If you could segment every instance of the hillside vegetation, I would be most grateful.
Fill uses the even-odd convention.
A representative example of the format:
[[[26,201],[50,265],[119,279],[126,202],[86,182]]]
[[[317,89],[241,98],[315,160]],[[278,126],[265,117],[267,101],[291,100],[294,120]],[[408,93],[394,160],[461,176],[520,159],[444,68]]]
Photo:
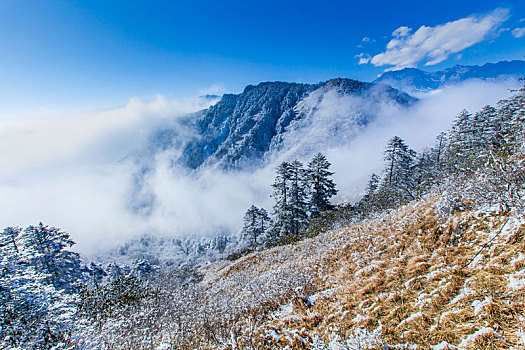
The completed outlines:
[[[273,305],[269,305],[268,316],[260,320],[246,319],[235,338],[240,348],[325,348],[376,348],[404,344],[413,348],[428,348],[441,343],[443,350],[449,344],[468,349],[506,349],[525,345],[523,312],[525,308],[525,220],[520,216],[496,210],[464,211],[442,217],[436,214],[436,197],[429,197],[375,218],[290,245],[252,254],[228,266],[207,268],[205,283],[211,291],[223,284],[231,295],[260,294],[257,299],[265,300],[265,291],[277,287],[271,277],[275,271],[283,271],[301,278],[287,302],[272,312]]]

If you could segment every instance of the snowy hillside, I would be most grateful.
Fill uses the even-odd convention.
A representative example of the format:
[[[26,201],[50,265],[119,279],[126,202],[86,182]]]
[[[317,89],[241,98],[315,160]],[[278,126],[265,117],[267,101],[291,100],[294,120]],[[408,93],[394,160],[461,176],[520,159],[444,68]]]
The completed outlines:
[[[325,233],[297,244],[250,255],[226,267],[218,266],[205,269],[205,290],[215,294],[219,289],[235,298],[235,304],[250,303],[252,290],[257,299],[267,303],[266,315],[241,324],[235,340],[242,349],[253,341],[268,348],[360,349],[392,347],[419,349],[485,349],[501,349],[525,345],[524,320],[521,316],[525,303],[523,292],[525,286],[523,233],[525,226],[523,217],[492,210],[467,211],[443,217],[436,214],[436,198],[429,198],[359,224]],[[274,279],[278,271],[281,281],[290,280],[281,287]],[[280,304],[278,296],[284,297]]]

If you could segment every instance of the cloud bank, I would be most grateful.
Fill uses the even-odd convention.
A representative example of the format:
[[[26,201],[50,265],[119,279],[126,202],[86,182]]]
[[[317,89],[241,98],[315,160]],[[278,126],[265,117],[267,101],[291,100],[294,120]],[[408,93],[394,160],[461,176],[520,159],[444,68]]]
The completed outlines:
[[[433,27],[423,25],[412,34],[412,28],[404,26],[397,28],[392,34],[392,38],[387,45],[385,51],[372,57],[369,62],[375,66],[392,66],[387,70],[396,70],[408,67],[415,67],[422,62],[427,66],[434,65],[444,61],[450,56],[487,39],[492,34],[496,35],[498,27],[509,18],[509,10],[502,8],[498,8],[487,14],[483,15],[473,15]]]

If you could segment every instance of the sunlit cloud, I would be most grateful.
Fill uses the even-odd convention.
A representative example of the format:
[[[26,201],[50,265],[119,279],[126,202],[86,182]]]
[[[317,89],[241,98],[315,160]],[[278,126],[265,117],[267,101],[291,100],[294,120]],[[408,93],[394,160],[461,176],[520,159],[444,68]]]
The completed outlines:
[[[396,70],[408,67],[415,67],[421,63],[427,66],[434,65],[442,62],[450,56],[485,40],[492,34],[497,34],[497,29],[509,18],[509,9],[499,8],[485,15],[474,15],[433,27],[423,25],[413,33],[410,27],[403,26],[396,29],[392,34],[392,38],[388,43],[385,51],[372,57],[370,63],[376,66],[393,66],[387,70]]]

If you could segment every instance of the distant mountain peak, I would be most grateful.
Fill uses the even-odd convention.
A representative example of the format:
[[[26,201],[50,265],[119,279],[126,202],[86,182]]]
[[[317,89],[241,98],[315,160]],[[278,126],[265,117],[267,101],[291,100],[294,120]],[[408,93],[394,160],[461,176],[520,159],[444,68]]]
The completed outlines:
[[[406,68],[399,70],[386,72],[373,82],[388,85],[411,94],[421,92],[437,89],[445,86],[459,83],[471,79],[493,80],[500,79],[516,79],[525,76],[525,61],[519,60],[503,61],[495,63],[487,63],[483,65],[473,65],[471,66],[458,64],[440,71],[432,72],[428,72],[415,68]]]

